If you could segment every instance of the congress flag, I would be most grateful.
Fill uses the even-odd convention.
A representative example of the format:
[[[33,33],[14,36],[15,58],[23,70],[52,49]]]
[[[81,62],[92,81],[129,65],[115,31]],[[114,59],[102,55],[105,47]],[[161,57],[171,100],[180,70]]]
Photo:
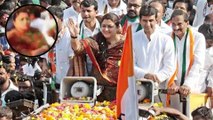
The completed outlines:
[[[119,71],[117,87],[117,94],[116,98],[117,106],[117,116],[118,118],[122,118],[122,120],[137,120],[138,118],[138,103],[136,89],[136,82],[134,76],[134,67],[133,58],[132,39],[132,33],[131,26],[129,26],[127,30],[126,40],[125,41],[123,49],[123,53],[121,58],[121,62]]]

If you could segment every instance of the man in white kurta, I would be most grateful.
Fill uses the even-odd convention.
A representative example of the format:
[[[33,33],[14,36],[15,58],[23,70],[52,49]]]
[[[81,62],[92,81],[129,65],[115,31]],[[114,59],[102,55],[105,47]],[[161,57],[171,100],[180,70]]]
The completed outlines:
[[[144,28],[143,30],[139,31],[135,34],[133,38],[134,42],[133,45],[135,57],[135,73],[137,78],[139,79],[144,77],[146,75],[144,74],[151,73],[156,74],[160,81],[161,82],[162,82],[168,79],[172,74],[175,70],[174,59],[174,45],[172,40],[170,36],[165,35],[161,33],[156,30],[150,37],[151,39],[149,40],[144,32]]]
[[[150,4],[150,6],[154,7],[158,12],[157,15],[157,21],[159,28],[158,30],[162,33],[167,34],[169,35],[172,31],[172,28],[168,25],[162,20],[164,15],[165,8],[162,2],[158,1],[151,1]]]
[[[72,6],[68,8],[63,11],[64,15],[63,13],[63,20],[66,25],[67,23],[70,17],[71,18],[72,18],[76,25],[79,25],[82,19],[80,13],[80,3],[84,0],[72,0]]]
[[[70,39],[70,34],[68,29],[67,27],[63,29],[65,30],[59,33],[59,37],[55,45],[56,55],[56,82],[59,83],[61,82],[63,78],[67,75],[68,70],[70,66],[70,61],[72,56],[74,56],[74,53],[71,47]]]
[[[93,0],[83,0],[81,4],[81,15],[83,19],[80,23],[79,28],[79,37],[78,35],[79,40],[81,40],[88,37],[93,36],[99,32],[100,32],[100,24],[96,17],[97,16],[97,12],[98,6],[97,1]],[[92,63],[88,55],[87,56],[86,60],[87,64],[87,74],[89,74],[91,72],[92,68]],[[88,2],[90,2],[89,5],[88,7]],[[91,12],[88,12],[89,11]]]
[[[102,16],[106,14],[106,13],[110,13],[110,12],[114,13],[119,16],[121,16],[127,13],[126,7],[127,7],[125,3],[124,4],[123,0],[98,0],[98,15],[101,15]],[[109,3],[110,2],[112,3]]]
[[[121,18],[121,22],[120,22],[123,28],[123,32],[126,32],[127,30],[127,26],[132,25],[132,31],[135,32],[136,32],[142,29],[141,25],[139,23],[139,14],[141,7],[143,3],[143,0],[132,0],[130,1],[131,0],[127,1],[127,14],[126,14]]]
[[[71,59],[74,55],[74,53],[71,47],[71,43],[70,41],[71,39],[69,30],[67,26],[63,24],[63,13],[62,9],[57,9],[57,6],[55,9],[51,9],[51,12],[54,14],[58,24],[59,33],[58,34],[58,38],[55,44],[55,48],[53,48],[53,49],[55,53],[55,61],[53,59],[52,61],[56,62],[56,83],[60,84],[62,80],[65,76],[67,76],[69,68],[71,63]],[[51,60],[50,61],[51,63]]]
[[[175,10],[172,15],[171,17],[174,35],[173,39],[174,39],[176,51],[177,61],[178,70],[176,76],[177,78],[172,87],[174,91],[175,92],[179,91],[182,96],[187,96],[191,93],[200,93],[201,91],[199,86],[202,86],[198,83],[201,83],[200,77],[200,73],[202,70],[204,65],[205,51],[206,48],[205,43],[205,39],[203,35],[195,30],[191,29],[189,26],[188,16],[187,13],[182,10]],[[182,111],[182,105],[179,98],[179,95],[172,95],[171,98],[171,107],[173,107],[181,111]],[[190,56],[192,52],[194,61],[191,64],[191,68],[189,67],[190,65],[190,61],[193,58],[191,57]],[[184,71],[184,66],[185,68],[185,74],[181,72]],[[191,51],[190,52],[190,47],[193,50]],[[194,43],[192,42],[194,37]],[[193,49],[190,46],[194,46]],[[187,57],[185,58],[185,60],[183,56]],[[185,114],[190,114],[186,111],[187,113]]]
[[[6,94],[11,91],[14,90],[18,91],[18,87],[14,85],[12,81],[10,79],[9,74],[3,66],[2,64],[0,67],[0,74],[1,72],[0,77],[1,77],[0,82],[0,90],[1,94],[0,99],[0,106],[6,106],[5,97]]]
[[[205,60],[204,69],[201,75],[201,76],[200,80],[201,79],[203,80],[200,87],[201,87],[202,92],[207,92],[207,93],[210,98],[211,102],[210,107],[213,108],[213,96],[212,98],[213,94],[213,24],[204,24],[202,25],[201,25],[198,31],[202,33],[205,37],[206,41],[206,53]]]
[[[199,28],[203,23],[206,15],[211,14],[209,13],[213,13],[213,2],[210,0],[198,0],[197,4],[197,8],[193,24],[193,26]],[[207,2],[210,1],[212,2]]]
[[[174,63],[175,57],[174,46],[173,41],[171,37],[165,34],[163,34],[157,30],[156,25],[157,24],[156,17],[157,11],[152,7],[148,7],[147,9],[146,5],[143,9],[143,6],[140,13],[140,23],[145,28],[141,30],[134,34],[133,38],[133,42],[134,56],[135,65],[134,69],[137,80],[138,79],[144,78],[154,80],[152,81],[160,83],[160,88],[165,88],[165,83],[162,83],[171,77],[175,70],[175,61]],[[149,10],[150,14],[146,13]]]

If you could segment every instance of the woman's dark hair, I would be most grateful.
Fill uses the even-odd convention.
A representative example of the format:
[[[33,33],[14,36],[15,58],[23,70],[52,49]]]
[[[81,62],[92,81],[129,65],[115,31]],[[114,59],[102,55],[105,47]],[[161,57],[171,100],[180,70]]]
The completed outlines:
[[[94,6],[94,9],[97,10],[98,10],[98,4],[96,0],[83,0],[80,5],[81,6],[87,7]]]
[[[116,14],[112,13],[108,13],[104,15],[101,20],[101,25],[103,21],[106,20],[110,20],[114,22],[117,27],[120,25],[120,20],[118,16]]]
[[[140,11],[140,14],[139,15],[141,20],[142,16],[150,16],[155,15],[155,18],[157,18],[157,12],[158,12],[154,7],[147,5],[143,5]]]
[[[185,11],[178,9],[176,10],[174,10],[171,16],[171,19],[175,17],[180,15],[184,17],[184,21],[187,22],[189,21],[189,17],[187,13]]]
[[[102,33],[103,32],[99,32],[95,37],[96,40],[99,46],[99,52],[97,54],[98,57],[97,58],[98,60],[96,61],[101,61],[106,62],[107,56],[108,58],[107,51],[108,45],[106,39]],[[114,22],[117,27],[120,25],[119,17],[115,14],[113,13],[109,13],[105,14],[102,18],[101,23],[101,25],[103,21],[106,20],[110,20]],[[100,67],[103,69],[105,68],[105,64],[99,63]]]
[[[18,9],[14,12],[13,16],[13,20],[15,20],[20,13],[25,13],[30,14],[30,11],[28,7],[22,7]]]

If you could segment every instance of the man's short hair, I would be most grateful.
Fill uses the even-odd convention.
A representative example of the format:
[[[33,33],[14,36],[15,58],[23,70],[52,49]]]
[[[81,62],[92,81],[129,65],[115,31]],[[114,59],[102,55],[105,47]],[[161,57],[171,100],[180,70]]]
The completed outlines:
[[[189,21],[189,17],[187,13],[185,11],[178,9],[176,10],[174,10],[171,16],[171,19],[175,17],[180,15],[184,17],[184,21],[187,22]]]
[[[0,61],[0,68],[1,68],[5,69],[6,73],[9,73],[10,71],[10,69],[7,64],[6,64],[2,61]]]
[[[206,40],[209,39],[207,40],[212,40],[213,42],[213,24],[205,24],[205,23],[201,25],[198,30],[200,32],[203,34]]]
[[[155,18],[157,18],[157,12],[158,12],[154,7],[147,5],[143,5],[140,11],[140,14],[139,15],[141,20],[142,16],[150,16],[155,15]]]
[[[187,6],[187,11],[192,11],[193,7],[193,4],[191,0],[175,0],[173,4],[173,10],[177,2],[178,4],[178,2],[185,3]]]
[[[87,7],[94,6],[94,9],[97,10],[98,8],[98,4],[96,0],[83,0],[80,5],[81,6]]]
[[[211,109],[208,108],[204,106],[203,106],[201,107],[200,107],[195,110],[191,113],[192,117],[198,116],[200,119],[209,120],[213,120],[213,115]]]
[[[51,13],[60,19],[63,19],[63,9],[61,7],[57,6],[50,6],[48,9]]]
[[[163,8],[163,13],[165,13],[166,9],[162,1],[163,0],[152,0],[149,4],[150,6],[151,3],[155,3],[155,2],[160,4]]]

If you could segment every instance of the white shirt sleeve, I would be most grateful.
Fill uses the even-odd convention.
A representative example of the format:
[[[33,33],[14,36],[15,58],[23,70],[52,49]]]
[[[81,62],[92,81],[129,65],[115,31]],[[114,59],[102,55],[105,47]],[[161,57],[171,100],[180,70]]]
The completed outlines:
[[[163,59],[162,63],[163,61],[163,67],[158,71],[160,72],[156,73],[157,76],[161,83],[162,82],[166,80],[171,77],[174,73],[176,68],[175,53],[174,45],[173,41],[171,37],[168,37],[165,47],[164,52]]]
[[[136,79],[139,79],[144,78],[144,77],[147,72],[147,71],[144,70],[136,65],[135,64],[134,69]]]

